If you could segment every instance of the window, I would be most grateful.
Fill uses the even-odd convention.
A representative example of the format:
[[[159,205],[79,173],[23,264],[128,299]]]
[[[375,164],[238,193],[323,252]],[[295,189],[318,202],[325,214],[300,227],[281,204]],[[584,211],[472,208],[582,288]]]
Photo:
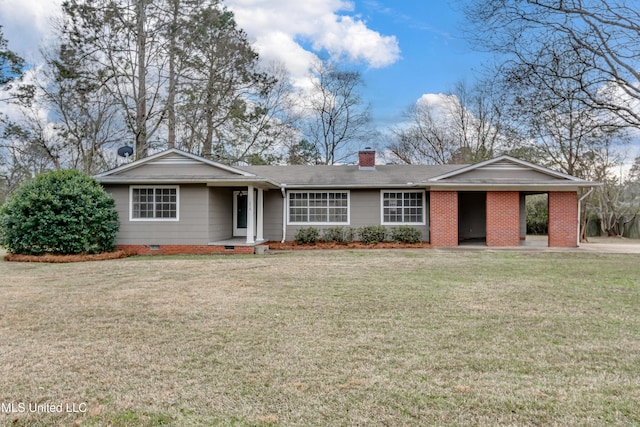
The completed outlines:
[[[154,187],[142,186],[130,187],[130,198],[131,202],[130,211],[130,219],[142,221],[178,221],[178,211],[179,189],[177,186],[158,186]]]
[[[289,223],[320,224],[348,224],[349,220],[349,191],[330,192],[326,191],[312,192],[299,192],[289,192]]]
[[[382,224],[424,224],[424,191],[382,191]]]

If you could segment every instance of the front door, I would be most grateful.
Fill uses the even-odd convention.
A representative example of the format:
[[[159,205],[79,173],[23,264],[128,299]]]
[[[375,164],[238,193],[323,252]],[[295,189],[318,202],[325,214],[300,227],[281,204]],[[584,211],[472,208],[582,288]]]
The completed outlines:
[[[247,236],[247,191],[234,191],[233,210],[233,236]]]

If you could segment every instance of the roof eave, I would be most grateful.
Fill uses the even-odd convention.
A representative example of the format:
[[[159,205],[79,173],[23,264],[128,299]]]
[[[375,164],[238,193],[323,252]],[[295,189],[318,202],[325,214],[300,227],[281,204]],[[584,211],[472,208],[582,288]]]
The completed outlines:
[[[351,184],[352,185],[344,184],[335,184],[331,185],[315,184],[292,184],[284,183],[281,185],[288,189],[371,189],[394,188],[424,188],[428,185],[421,183],[395,183]]]
[[[446,190],[450,191],[454,190],[463,191],[467,190],[474,191],[505,191],[509,190],[514,191],[547,191],[551,190],[562,191],[576,191],[581,188],[585,188],[601,186],[603,184],[596,182],[580,181],[578,182],[565,182],[533,183],[466,183],[462,182],[452,183],[443,183],[439,182],[428,184],[427,187],[431,190]]]
[[[133,178],[129,177],[125,178],[121,177],[96,177],[95,179],[102,184],[125,185],[148,185],[152,184],[163,185],[199,184],[215,187],[246,186],[248,185],[261,186],[272,188],[279,188],[281,185],[269,179],[257,177],[218,179],[194,178],[169,179],[165,178],[147,178],[143,177]]]

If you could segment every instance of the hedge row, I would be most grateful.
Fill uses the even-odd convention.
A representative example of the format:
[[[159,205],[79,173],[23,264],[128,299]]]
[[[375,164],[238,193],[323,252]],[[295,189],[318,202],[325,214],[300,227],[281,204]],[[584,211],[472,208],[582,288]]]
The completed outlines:
[[[319,241],[342,243],[349,243],[355,240],[368,244],[374,244],[380,242],[389,241],[403,243],[417,243],[421,241],[422,234],[420,230],[416,228],[408,226],[401,226],[389,228],[382,226],[367,226],[360,228],[342,227],[338,226],[326,228],[321,231],[314,227],[300,228],[296,234],[295,241],[299,244],[313,244]]]

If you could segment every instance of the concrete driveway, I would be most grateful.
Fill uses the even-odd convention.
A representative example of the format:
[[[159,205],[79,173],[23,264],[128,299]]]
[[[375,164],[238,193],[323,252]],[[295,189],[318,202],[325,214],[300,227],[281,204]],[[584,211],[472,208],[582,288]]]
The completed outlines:
[[[635,239],[617,238],[606,238],[602,237],[594,238],[589,238],[589,243],[581,243],[580,247],[576,250],[586,251],[590,252],[640,254],[640,240]]]
[[[523,242],[521,246],[509,247],[488,247],[483,243],[460,244],[460,246],[449,248],[435,248],[435,250],[477,250],[500,251],[554,252],[583,252],[606,253],[635,254],[640,254],[640,239],[612,238],[601,237],[589,238],[589,243],[581,243],[579,248],[561,248],[555,247],[549,248],[547,245],[547,236],[527,236],[527,240]]]

